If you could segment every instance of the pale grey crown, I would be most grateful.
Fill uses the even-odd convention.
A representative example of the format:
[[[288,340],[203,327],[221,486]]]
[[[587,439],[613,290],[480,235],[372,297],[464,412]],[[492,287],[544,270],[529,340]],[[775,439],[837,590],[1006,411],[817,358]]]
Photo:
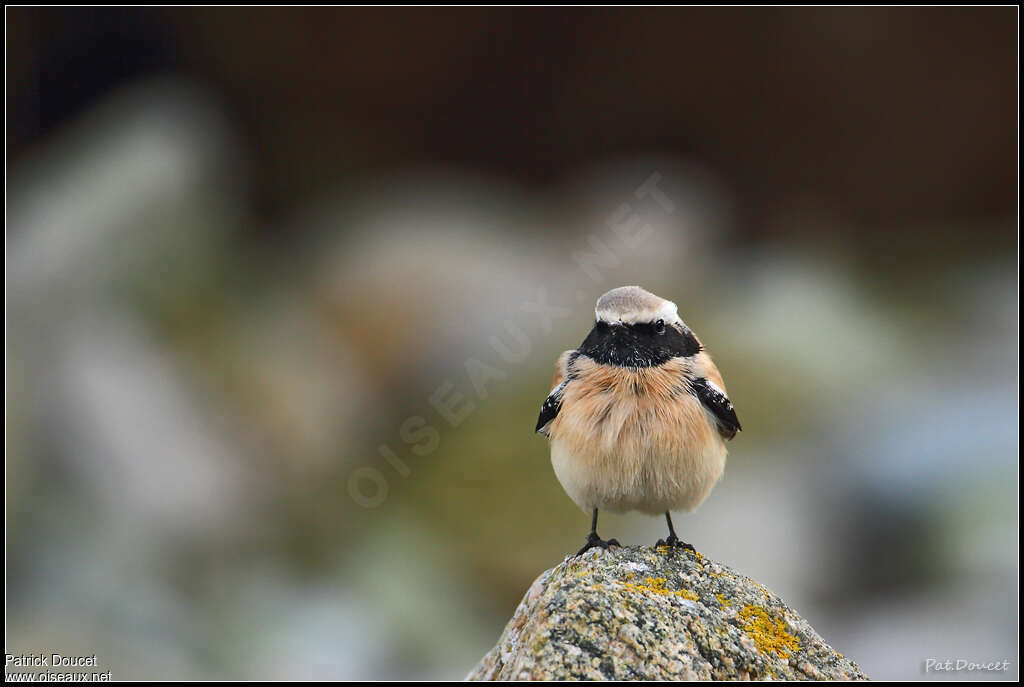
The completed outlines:
[[[654,322],[661,319],[670,324],[681,324],[675,303],[662,298],[638,286],[624,286],[610,290],[598,299],[595,310],[597,320],[609,323],[620,322],[626,324]]]

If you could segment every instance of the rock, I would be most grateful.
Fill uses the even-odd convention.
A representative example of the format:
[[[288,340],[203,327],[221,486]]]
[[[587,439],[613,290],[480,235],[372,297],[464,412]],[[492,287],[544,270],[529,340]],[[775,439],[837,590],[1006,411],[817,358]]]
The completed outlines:
[[[467,676],[468,680],[577,679],[721,679],[868,679],[857,665],[827,644],[806,621],[763,585],[703,556],[687,551],[642,547],[627,547],[608,550],[594,549],[579,557],[571,557],[544,573],[531,586],[495,646]]]

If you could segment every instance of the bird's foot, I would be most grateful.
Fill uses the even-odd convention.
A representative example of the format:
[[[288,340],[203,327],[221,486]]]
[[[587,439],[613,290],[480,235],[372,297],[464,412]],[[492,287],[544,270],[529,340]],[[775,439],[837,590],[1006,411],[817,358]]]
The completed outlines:
[[[577,552],[576,556],[578,556],[593,548],[602,548],[607,549],[612,546],[619,547],[621,546],[617,539],[601,540],[595,532],[591,532],[584,547]]]
[[[673,534],[670,534],[667,539],[659,539],[655,546],[657,547],[666,546],[674,549],[679,548],[695,553],[697,552],[692,545],[681,540]]]

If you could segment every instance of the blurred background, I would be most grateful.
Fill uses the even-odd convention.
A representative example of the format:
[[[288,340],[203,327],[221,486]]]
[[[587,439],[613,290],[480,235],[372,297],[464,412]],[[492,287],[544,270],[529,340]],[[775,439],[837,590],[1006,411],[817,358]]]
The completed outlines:
[[[1012,661],[1009,672],[968,677],[1018,678],[1017,8],[921,9],[7,9],[6,651],[94,654],[115,679],[461,678],[494,643],[531,580],[581,546],[590,522],[561,491],[534,425],[560,351],[577,346],[592,325],[594,300],[609,287],[638,283],[674,301],[714,354],[743,423],[722,482],[698,513],[675,518],[684,540],[778,592],[830,642],[875,678],[922,679],[925,660]],[[634,514],[602,517],[601,533],[631,543],[654,543],[663,521]]]

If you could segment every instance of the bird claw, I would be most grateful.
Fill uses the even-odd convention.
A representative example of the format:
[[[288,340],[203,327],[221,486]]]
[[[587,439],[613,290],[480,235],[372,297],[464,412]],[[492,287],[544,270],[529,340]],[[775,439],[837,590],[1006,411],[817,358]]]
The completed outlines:
[[[680,548],[691,552],[696,553],[695,549],[691,544],[684,542],[676,537],[675,535],[671,535],[666,539],[659,539],[655,546],[658,547],[664,546],[675,549]]]
[[[619,547],[621,546],[617,539],[601,540],[597,534],[592,532],[588,537],[587,542],[575,555],[578,556],[593,548],[600,548],[607,549],[612,546]]]

